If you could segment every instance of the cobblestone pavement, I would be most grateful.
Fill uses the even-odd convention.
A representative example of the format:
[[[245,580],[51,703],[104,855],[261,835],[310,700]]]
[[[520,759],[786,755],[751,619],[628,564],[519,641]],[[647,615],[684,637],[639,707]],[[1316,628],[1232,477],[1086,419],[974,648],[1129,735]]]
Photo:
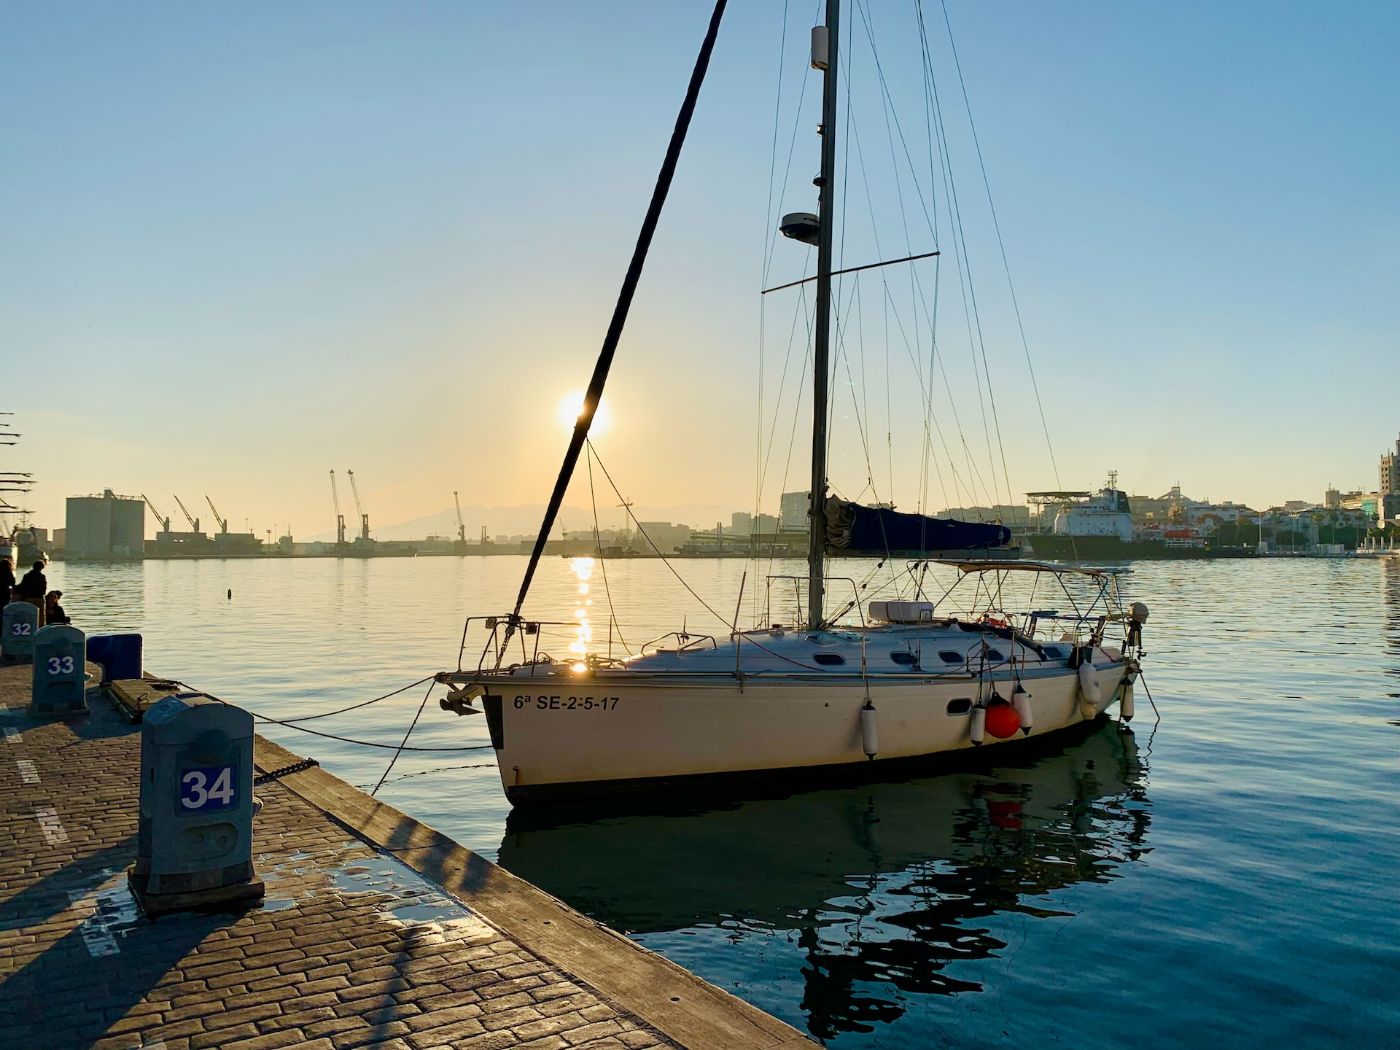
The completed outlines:
[[[151,922],[139,915],[123,874],[135,855],[140,727],[127,726],[102,699],[93,699],[91,715],[68,722],[35,720],[28,712],[29,668],[0,667],[0,878],[0,1030],[8,1047],[213,1047],[242,1050],[295,1046],[323,1050],[368,1046],[421,1049],[435,1047],[612,1050],[679,1045],[585,981],[548,962],[393,857],[370,847],[277,780],[256,789],[265,806],[255,820],[255,867],[268,886],[265,904],[237,914],[176,914]],[[644,951],[617,937],[620,953]]]

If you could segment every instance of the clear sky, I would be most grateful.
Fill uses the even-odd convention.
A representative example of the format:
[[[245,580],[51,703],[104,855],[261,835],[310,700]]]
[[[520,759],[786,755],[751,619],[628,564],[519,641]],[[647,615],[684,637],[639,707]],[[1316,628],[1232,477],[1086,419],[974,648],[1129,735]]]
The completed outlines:
[[[40,478],[31,503],[40,524],[61,525],[64,496],[107,488],[195,505],[207,491],[237,527],[323,533],[332,522],[326,471],[354,468],[372,516],[388,524],[451,506],[542,502],[567,439],[556,404],[589,376],[708,14],[708,3],[26,3],[0,2],[0,301],[11,408],[25,439],[6,459]],[[1321,496],[1324,486],[1375,487],[1377,459],[1400,432],[1400,135],[1400,4],[1376,3],[950,3],[948,7],[1063,486],[1092,487],[1113,467],[1131,492],[1157,493],[1179,481],[1190,495],[1258,504]],[[753,505],[758,437],[758,345],[764,342],[763,433],[776,435],[763,500],[805,485],[805,444],[787,458],[793,390],[777,391],[797,294],[760,297],[773,217],[815,204],[817,76],[805,69],[806,36],[819,5],[776,1],[734,0],[614,371],[600,453],[628,496],[642,504]],[[1002,437],[984,426],[941,175],[928,173],[925,92],[914,2],[849,4],[852,129],[844,130],[845,266],[938,246],[944,383],[934,384],[934,416],[953,450],[966,440],[989,490],[1018,492],[1055,486],[937,2],[923,7]],[[918,502],[923,401],[899,324],[928,365],[906,266],[843,285],[846,356],[837,363],[833,484],[910,506]],[[969,459],[935,450],[929,504],[977,491]],[[882,105],[876,57],[907,145],[941,220],[926,223]],[[787,241],[771,245],[771,282],[803,275],[812,251]],[[776,111],[778,191],[768,213]],[[935,263],[913,269],[927,292]]]

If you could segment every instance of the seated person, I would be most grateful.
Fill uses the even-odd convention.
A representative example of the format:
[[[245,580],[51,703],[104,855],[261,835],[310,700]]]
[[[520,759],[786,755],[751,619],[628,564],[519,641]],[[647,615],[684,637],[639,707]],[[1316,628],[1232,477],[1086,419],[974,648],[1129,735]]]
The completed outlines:
[[[67,615],[59,602],[63,592],[55,590],[48,593],[45,600],[45,624],[50,625],[61,624],[66,625],[71,624],[71,620]]]

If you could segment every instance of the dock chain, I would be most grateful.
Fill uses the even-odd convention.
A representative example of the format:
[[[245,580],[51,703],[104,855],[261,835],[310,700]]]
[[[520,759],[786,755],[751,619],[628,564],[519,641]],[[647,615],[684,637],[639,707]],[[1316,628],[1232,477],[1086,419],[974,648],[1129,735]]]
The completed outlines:
[[[286,766],[266,772],[254,778],[253,785],[258,786],[280,779],[285,776],[319,766],[319,761],[309,758]]]

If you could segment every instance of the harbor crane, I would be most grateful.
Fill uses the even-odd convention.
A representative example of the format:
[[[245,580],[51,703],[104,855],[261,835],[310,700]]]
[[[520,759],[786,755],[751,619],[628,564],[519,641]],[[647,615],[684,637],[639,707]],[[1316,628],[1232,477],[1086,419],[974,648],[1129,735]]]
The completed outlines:
[[[142,498],[152,511],[156,518],[160,526],[160,531],[170,533],[170,517],[163,515],[150,499],[143,493]]]
[[[359,496],[353,470],[347,469],[346,473],[350,480],[355,505],[361,521],[360,540],[370,542],[370,534],[369,517],[363,510]]]
[[[220,534],[228,534],[228,519],[221,517],[211,499],[206,494],[206,501],[210,507],[216,521],[219,527]]]
[[[458,542],[464,549],[466,544],[465,535],[465,527],[460,506],[458,492],[454,489],[454,502],[458,524]]]
[[[196,534],[201,533],[199,520],[191,515],[178,496],[174,494],[174,499],[191,527],[191,531]]]
[[[633,501],[628,501],[624,498],[617,506],[625,510],[624,527],[624,542],[630,546],[630,528],[632,517],[632,512],[631,508],[635,505]]]
[[[336,546],[343,546],[346,542],[345,537],[346,529],[345,518],[340,509],[334,471],[332,468],[330,474],[333,502],[336,518]]]

